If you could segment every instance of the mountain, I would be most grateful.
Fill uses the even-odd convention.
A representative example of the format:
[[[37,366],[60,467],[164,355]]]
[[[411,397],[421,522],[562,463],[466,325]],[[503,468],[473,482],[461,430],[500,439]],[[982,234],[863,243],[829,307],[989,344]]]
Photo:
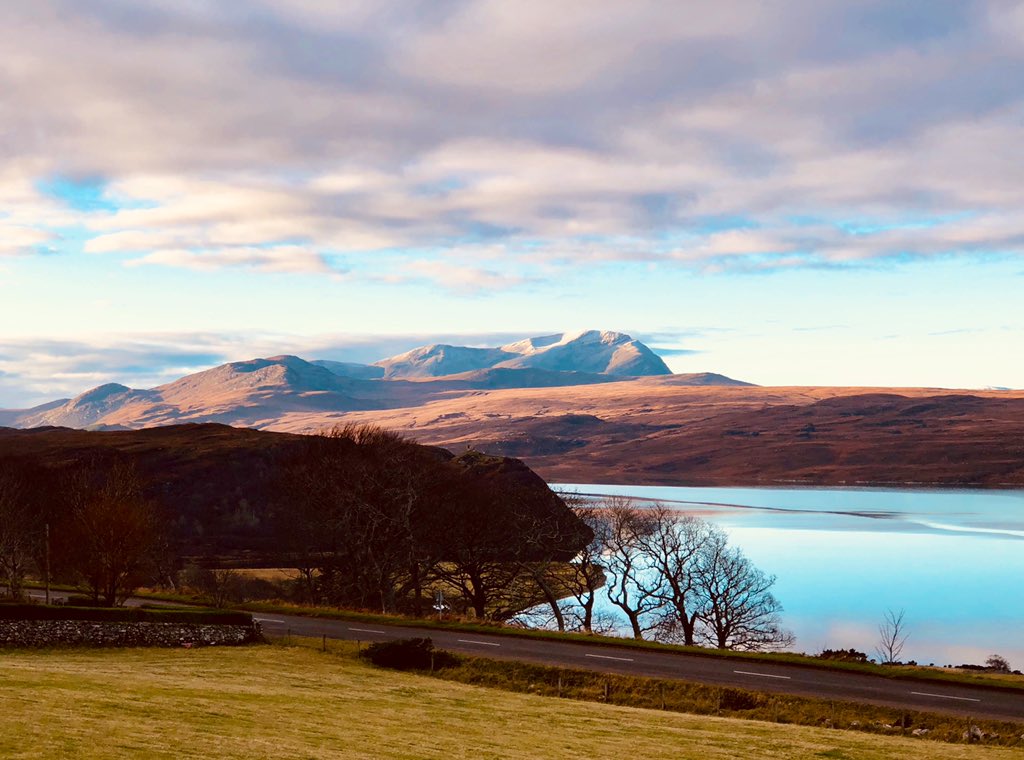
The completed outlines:
[[[96,424],[107,415],[136,401],[148,401],[154,397],[152,391],[137,390],[115,383],[109,383],[95,388],[61,404],[55,403],[44,405],[29,411],[17,421],[19,427],[37,427],[58,425],[75,428],[87,428]]]
[[[132,429],[189,422],[214,422],[245,427],[304,430],[314,430],[343,422],[351,413],[420,408],[436,401],[475,397],[500,390],[522,390],[616,384],[646,375],[679,385],[734,385],[742,383],[715,374],[672,375],[661,359],[644,344],[622,333],[589,331],[531,338],[494,348],[437,345],[425,346],[370,365],[328,360],[308,361],[290,354],[230,363],[189,375],[153,389],[140,390],[114,383],[99,386],[72,399],[59,400],[27,410],[0,411],[0,425],[22,428],[52,426],[104,430]],[[629,396],[633,389],[624,387],[619,391]]]
[[[444,344],[431,344],[378,362],[374,365],[383,369],[385,378],[432,378],[491,368],[496,366],[510,355],[499,349],[478,348],[455,346]]]
[[[571,370],[581,372],[604,374],[622,377],[662,375],[672,375],[671,371],[659,357],[645,345],[626,334],[591,330],[573,334],[568,333],[525,340],[503,346],[502,350],[519,355],[502,363],[498,367],[524,368],[529,367],[561,371]]]
[[[23,420],[30,419],[67,404],[71,399],[59,399],[28,409],[0,409],[0,427],[31,427],[34,425],[28,425],[22,424]]]
[[[66,402],[46,405],[23,413],[12,420],[15,426],[23,428],[49,426],[101,429],[134,428],[188,421],[217,422],[247,426],[257,426],[288,411],[328,409],[342,411],[372,407],[373,388],[362,381],[341,377],[327,369],[288,355],[225,364],[149,390],[132,389],[118,384],[102,385]]]
[[[561,372],[578,372],[622,377],[672,374],[661,358],[642,343],[622,333],[591,330],[577,333],[564,333],[522,340],[496,348],[474,348],[437,344],[422,347],[375,363],[383,369],[386,378],[417,378],[440,377],[489,369],[540,369]]]
[[[312,364],[326,369],[338,376],[359,379],[380,379],[384,377],[385,372],[383,368],[377,366],[348,362],[344,362],[328,360],[313,360]]]

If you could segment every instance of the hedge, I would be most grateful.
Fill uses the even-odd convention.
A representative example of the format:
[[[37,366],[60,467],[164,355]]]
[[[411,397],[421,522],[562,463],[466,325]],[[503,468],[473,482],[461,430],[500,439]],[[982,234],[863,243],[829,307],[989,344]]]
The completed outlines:
[[[50,606],[30,604],[2,604],[0,608],[0,620],[76,620],[100,622],[141,622],[210,625],[228,625],[251,626],[253,622],[251,613],[201,609],[187,610],[176,609],[170,610],[157,609]]]

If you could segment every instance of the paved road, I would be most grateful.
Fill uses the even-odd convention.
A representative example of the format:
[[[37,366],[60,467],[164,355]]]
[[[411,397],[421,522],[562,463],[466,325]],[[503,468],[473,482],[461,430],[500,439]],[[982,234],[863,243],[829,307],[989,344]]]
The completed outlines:
[[[266,633],[271,636],[294,635],[369,642],[411,637],[430,637],[437,647],[454,652],[629,675],[657,677],[830,699],[864,702],[908,709],[1024,721],[1024,694],[930,681],[893,680],[864,674],[832,671],[798,666],[658,652],[608,646],[471,633],[319,619],[258,613],[253,616],[260,621]]]
[[[1019,693],[931,681],[913,681],[798,666],[640,650],[630,648],[451,631],[258,613],[253,615],[270,637],[290,635],[370,642],[413,637],[430,637],[438,648],[461,653],[620,674],[666,678],[763,691],[869,703],[908,709],[1020,721],[1024,722],[1024,692]],[[140,598],[129,603],[153,603]]]

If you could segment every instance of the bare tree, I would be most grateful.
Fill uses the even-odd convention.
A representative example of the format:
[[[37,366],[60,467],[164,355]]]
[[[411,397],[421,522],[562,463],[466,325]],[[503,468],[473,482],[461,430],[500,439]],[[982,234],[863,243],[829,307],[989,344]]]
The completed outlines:
[[[650,562],[641,545],[641,540],[653,531],[653,523],[630,499],[622,497],[611,497],[604,503],[608,524],[605,540],[607,591],[609,600],[623,612],[629,622],[634,639],[642,639],[645,632],[652,629],[658,622],[651,616],[662,608],[664,601],[649,590]]]
[[[243,581],[241,574],[237,570],[226,568],[204,568],[194,564],[184,568],[182,581],[185,585],[202,594],[206,601],[218,608],[224,608],[233,603],[244,602]]]
[[[752,564],[738,548],[728,546],[727,538],[723,531],[712,531],[706,542],[702,545],[696,574],[698,594],[701,598],[699,618],[704,627],[701,635],[711,644],[721,649],[756,651],[786,648],[795,640],[791,633],[782,629],[779,614],[783,608],[770,591],[776,577],[766,575]]]
[[[696,517],[683,515],[660,504],[644,512],[651,529],[637,537],[638,545],[644,553],[650,569],[648,592],[664,604],[664,613],[659,627],[662,637],[681,640],[686,645],[693,646],[704,599],[699,593],[698,561],[701,551],[714,535],[722,533],[719,529]]]
[[[595,614],[594,609],[599,590],[604,586],[606,577],[603,555],[608,538],[609,520],[606,511],[598,507],[585,505],[581,502],[570,500],[570,507],[577,518],[593,532],[593,538],[577,555],[569,564],[564,583],[566,588],[576,604],[569,606],[567,613],[576,619],[576,625],[572,626],[587,633],[595,632]]]
[[[897,664],[909,635],[906,631],[905,616],[905,610],[901,609],[897,612],[889,608],[885,614],[882,622],[878,628],[879,638],[875,650],[882,664]]]
[[[32,564],[32,560],[37,543],[37,532],[33,523],[33,516],[27,500],[28,496],[25,484],[11,472],[0,472],[0,585],[6,585],[8,594],[13,598],[18,599],[22,598],[25,578]]]
[[[63,537],[72,569],[89,589],[94,599],[109,606],[120,604],[140,585],[159,531],[156,509],[143,495],[140,481],[132,465],[118,462],[103,473],[80,471],[66,481],[71,507],[71,518]]]
[[[415,446],[398,435],[375,427],[348,425],[311,438],[296,460],[287,466],[282,476],[279,521],[288,548],[287,556],[302,575],[308,597],[314,602],[324,599],[333,603],[362,608],[374,607],[388,613],[396,611],[398,597],[406,589],[419,590],[418,546],[413,528],[423,507],[422,466],[416,466]]]

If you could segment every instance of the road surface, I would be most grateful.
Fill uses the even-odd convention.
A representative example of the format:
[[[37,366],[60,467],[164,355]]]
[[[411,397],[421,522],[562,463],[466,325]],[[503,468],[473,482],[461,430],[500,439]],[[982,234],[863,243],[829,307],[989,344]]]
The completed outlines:
[[[1024,693],[937,681],[892,679],[871,675],[777,663],[713,657],[572,642],[345,621],[273,614],[253,613],[267,635],[277,637],[288,635],[369,642],[428,636],[438,648],[459,653],[618,674],[673,679],[760,691],[875,704],[898,708],[1024,722]],[[132,599],[129,604],[154,603],[144,599]],[[41,597],[43,592],[31,591],[32,595]]]
[[[290,635],[370,642],[413,637],[430,637],[436,647],[459,653],[628,675],[674,679],[755,690],[848,701],[865,702],[899,708],[991,718],[1024,721],[1024,693],[932,681],[889,679],[872,675],[739,659],[710,657],[600,645],[431,629],[254,613],[268,636]]]

